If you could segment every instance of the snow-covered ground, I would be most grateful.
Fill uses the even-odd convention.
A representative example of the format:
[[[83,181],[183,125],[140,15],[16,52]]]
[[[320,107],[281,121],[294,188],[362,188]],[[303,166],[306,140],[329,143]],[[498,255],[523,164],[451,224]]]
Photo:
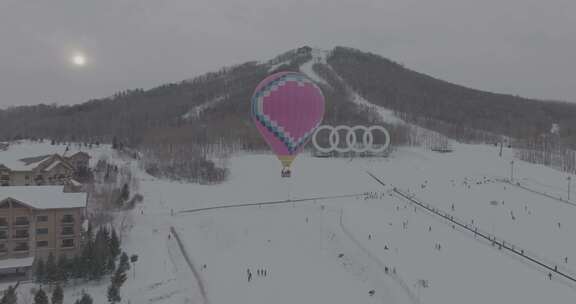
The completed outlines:
[[[223,102],[226,98],[226,96],[219,96],[215,98],[207,101],[199,105],[194,107],[187,112],[181,117],[184,119],[195,119],[199,117],[203,112],[218,105],[219,103]]]
[[[387,159],[325,159],[302,155],[295,161],[292,179],[281,179],[277,159],[273,155],[238,154],[230,160],[231,179],[221,185],[207,186],[158,180],[139,171],[133,163],[145,201],[130,212],[118,214],[118,221],[131,228],[122,235],[125,250],[139,255],[135,279],[131,275],[122,290],[123,298],[133,303],[463,303],[572,303],[576,295],[576,286],[555,276],[549,281],[548,272],[449,226],[443,221],[393,196],[365,172],[370,171],[386,183],[410,192],[423,201],[454,215],[527,250],[569,271],[576,270],[576,245],[574,241],[576,207],[497,181],[510,177],[511,150],[506,150],[500,159],[497,147],[477,145],[455,145],[453,153],[436,153],[417,148],[400,148]],[[514,179],[564,195],[567,175],[552,169],[515,160]],[[348,198],[324,199],[267,206],[253,206],[192,212],[180,212],[197,208],[348,194],[355,195]],[[96,298],[96,303],[106,303],[106,279],[100,283],[66,287],[66,303],[71,303],[84,288]],[[170,228],[176,231],[199,277],[198,282]],[[33,286],[27,283],[20,290],[24,293]],[[205,288],[207,299],[200,292],[200,282]],[[259,268],[268,271],[266,276],[258,275]],[[248,269],[253,275],[248,283]]]
[[[317,63],[322,64],[327,64],[326,59],[327,61],[328,52],[320,49],[313,49],[311,55],[312,55],[312,59],[306,62],[300,67],[300,71],[306,75],[314,81],[325,85],[329,87],[331,86],[320,76],[313,70],[313,65]]]

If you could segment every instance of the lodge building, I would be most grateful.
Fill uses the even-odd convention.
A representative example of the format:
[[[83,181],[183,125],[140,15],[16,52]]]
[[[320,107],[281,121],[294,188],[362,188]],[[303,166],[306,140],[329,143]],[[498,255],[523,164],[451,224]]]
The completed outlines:
[[[35,258],[45,258],[51,253],[57,258],[62,255],[72,257],[79,253],[81,238],[82,224],[85,218],[85,213],[87,198],[87,193],[76,193],[64,192],[64,186],[13,186],[11,187],[0,187],[0,279],[13,278],[30,278]]]
[[[70,183],[76,175],[89,168],[89,162],[90,156],[84,152],[78,152],[68,157],[54,154],[9,160],[0,159],[0,186],[30,186],[53,185],[64,185]]]

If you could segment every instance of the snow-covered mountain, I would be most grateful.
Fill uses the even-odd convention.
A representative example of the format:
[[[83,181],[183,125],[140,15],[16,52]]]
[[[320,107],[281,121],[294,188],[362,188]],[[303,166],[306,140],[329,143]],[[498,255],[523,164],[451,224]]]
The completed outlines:
[[[262,144],[255,129],[248,125],[249,99],[257,83],[271,73],[279,71],[302,71],[321,86],[327,98],[328,107],[326,122],[335,124],[368,123],[374,119],[371,109],[396,122],[401,119],[464,141],[493,139],[503,135],[519,138],[532,138],[548,132],[554,123],[560,128],[559,137],[567,144],[576,142],[576,104],[548,102],[480,91],[452,84],[411,70],[381,56],[349,48],[337,47],[332,50],[324,50],[302,47],[282,54],[268,61],[248,62],[177,83],[163,85],[149,90],[136,89],[120,92],[108,98],[93,100],[74,106],[37,105],[0,110],[0,140],[27,137],[39,137],[65,139],[111,141],[114,136],[131,145],[138,145],[154,134],[174,128],[187,128],[187,132],[206,137],[209,141],[219,137],[229,140],[244,138],[243,144],[252,146]],[[205,127],[212,131],[205,134]]]

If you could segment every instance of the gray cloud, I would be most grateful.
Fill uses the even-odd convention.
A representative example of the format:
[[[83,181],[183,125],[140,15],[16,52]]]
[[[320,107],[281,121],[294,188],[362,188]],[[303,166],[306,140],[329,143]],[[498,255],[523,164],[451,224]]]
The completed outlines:
[[[330,48],[336,45],[350,46],[380,54],[416,70],[470,87],[531,97],[576,100],[576,17],[576,2],[569,0],[536,1],[532,0],[306,0],[175,0],[169,1],[147,0],[62,0],[40,1],[2,0],[0,7],[0,106],[40,103],[78,103],[94,97],[108,96],[119,90],[140,87],[147,88],[167,82],[185,79],[228,65],[250,60],[264,60],[286,50],[305,45]],[[76,49],[88,55],[89,63],[83,70],[71,66],[67,60]]]

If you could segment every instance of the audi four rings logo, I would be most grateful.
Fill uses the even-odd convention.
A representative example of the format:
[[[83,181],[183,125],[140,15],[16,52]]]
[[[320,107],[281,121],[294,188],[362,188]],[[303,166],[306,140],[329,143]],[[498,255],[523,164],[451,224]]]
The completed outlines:
[[[375,153],[382,152],[387,149],[390,143],[390,134],[384,127],[377,125],[368,127],[359,125],[351,127],[343,125],[337,126],[323,125],[318,127],[312,137],[312,143],[317,150],[323,153],[328,153],[334,151],[343,153],[348,152],[355,152],[359,153],[366,152],[371,152]],[[322,147],[318,144],[317,137],[319,133],[324,130],[330,130],[329,141],[330,147]],[[373,132],[383,132],[386,141],[380,146],[374,146],[374,137]],[[341,148],[340,146],[340,131],[346,131],[346,146]],[[363,131],[362,140],[362,145],[356,146],[357,139],[356,132],[359,131]]]

